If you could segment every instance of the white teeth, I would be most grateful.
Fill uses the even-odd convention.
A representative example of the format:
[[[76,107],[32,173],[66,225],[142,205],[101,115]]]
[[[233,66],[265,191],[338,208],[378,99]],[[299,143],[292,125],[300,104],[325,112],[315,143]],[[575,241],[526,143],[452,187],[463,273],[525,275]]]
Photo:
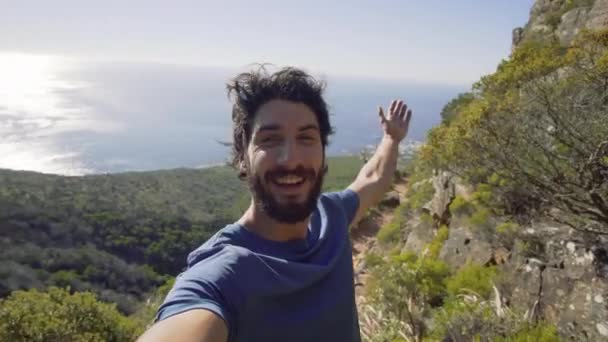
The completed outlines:
[[[277,179],[277,183],[284,184],[293,184],[300,183],[303,179],[302,177],[296,176],[285,176]]]

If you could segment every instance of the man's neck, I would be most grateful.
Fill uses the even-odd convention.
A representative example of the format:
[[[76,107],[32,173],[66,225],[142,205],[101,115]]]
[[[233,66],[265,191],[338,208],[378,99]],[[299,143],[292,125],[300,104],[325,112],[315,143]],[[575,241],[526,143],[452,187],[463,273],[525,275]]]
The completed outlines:
[[[306,220],[293,224],[288,224],[279,222],[269,217],[266,213],[258,209],[253,202],[243,215],[237,222],[249,230],[265,239],[273,241],[282,242],[300,239],[305,239],[307,234],[310,217],[306,218]]]

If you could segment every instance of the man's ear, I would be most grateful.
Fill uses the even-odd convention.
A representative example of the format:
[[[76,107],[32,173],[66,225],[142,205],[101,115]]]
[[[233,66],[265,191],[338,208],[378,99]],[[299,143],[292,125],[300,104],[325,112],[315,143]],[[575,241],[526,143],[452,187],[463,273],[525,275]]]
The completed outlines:
[[[328,172],[328,168],[329,170],[327,163],[324,163],[323,172],[323,173],[325,176]]]
[[[243,161],[239,162],[238,171],[238,175],[239,179],[244,179],[247,177],[248,171],[245,160],[241,160]]]

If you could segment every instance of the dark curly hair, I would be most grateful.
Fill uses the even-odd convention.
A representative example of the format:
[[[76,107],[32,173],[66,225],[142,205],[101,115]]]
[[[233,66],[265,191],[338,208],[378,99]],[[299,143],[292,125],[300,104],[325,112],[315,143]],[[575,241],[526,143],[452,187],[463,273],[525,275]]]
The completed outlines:
[[[250,141],[253,122],[258,109],[267,102],[277,99],[302,103],[308,106],[316,115],[320,131],[322,145],[324,150],[328,143],[328,138],[334,131],[330,124],[328,107],[322,96],[325,88],[325,83],[317,80],[302,70],[292,67],[286,67],[272,74],[267,71],[264,65],[260,65],[258,69],[239,74],[227,84],[228,96],[233,103],[232,113],[233,129],[232,164],[239,172],[239,177],[243,179],[246,175],[241,171],[241,164],[244,160],[247,147]]]

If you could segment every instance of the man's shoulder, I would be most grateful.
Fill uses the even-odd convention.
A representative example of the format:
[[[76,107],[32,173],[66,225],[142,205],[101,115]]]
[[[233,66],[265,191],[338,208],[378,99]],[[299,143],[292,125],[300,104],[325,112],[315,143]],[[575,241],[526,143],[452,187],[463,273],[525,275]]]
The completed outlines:
[[[319,205],[322,209],[324,206],[329,213],[333,213],[337,210],[341,212],[345,217],[347,222],[350,223],[354,217],[359,206],[359,197],[357,193],[350,189],[345,189],[341,191],[330,192],[324,193],[320,198]]]
[[[229,224],[216,233],[204,243],[189,254],[187,258],[187,263],[189,268],[203,261],[208,264],[230,264],[241,258],[249,256],[251,251],[241,246],[241,242],[242,238],[238,228],[235,224]]]
[[[358,196],[357,193],[350,189],[347,188],[342,190],[336,191],[326,192],[322,193],[321,198],[322,199],[326,199],[332,201],[338,201],[351,200],[359,197]]]

